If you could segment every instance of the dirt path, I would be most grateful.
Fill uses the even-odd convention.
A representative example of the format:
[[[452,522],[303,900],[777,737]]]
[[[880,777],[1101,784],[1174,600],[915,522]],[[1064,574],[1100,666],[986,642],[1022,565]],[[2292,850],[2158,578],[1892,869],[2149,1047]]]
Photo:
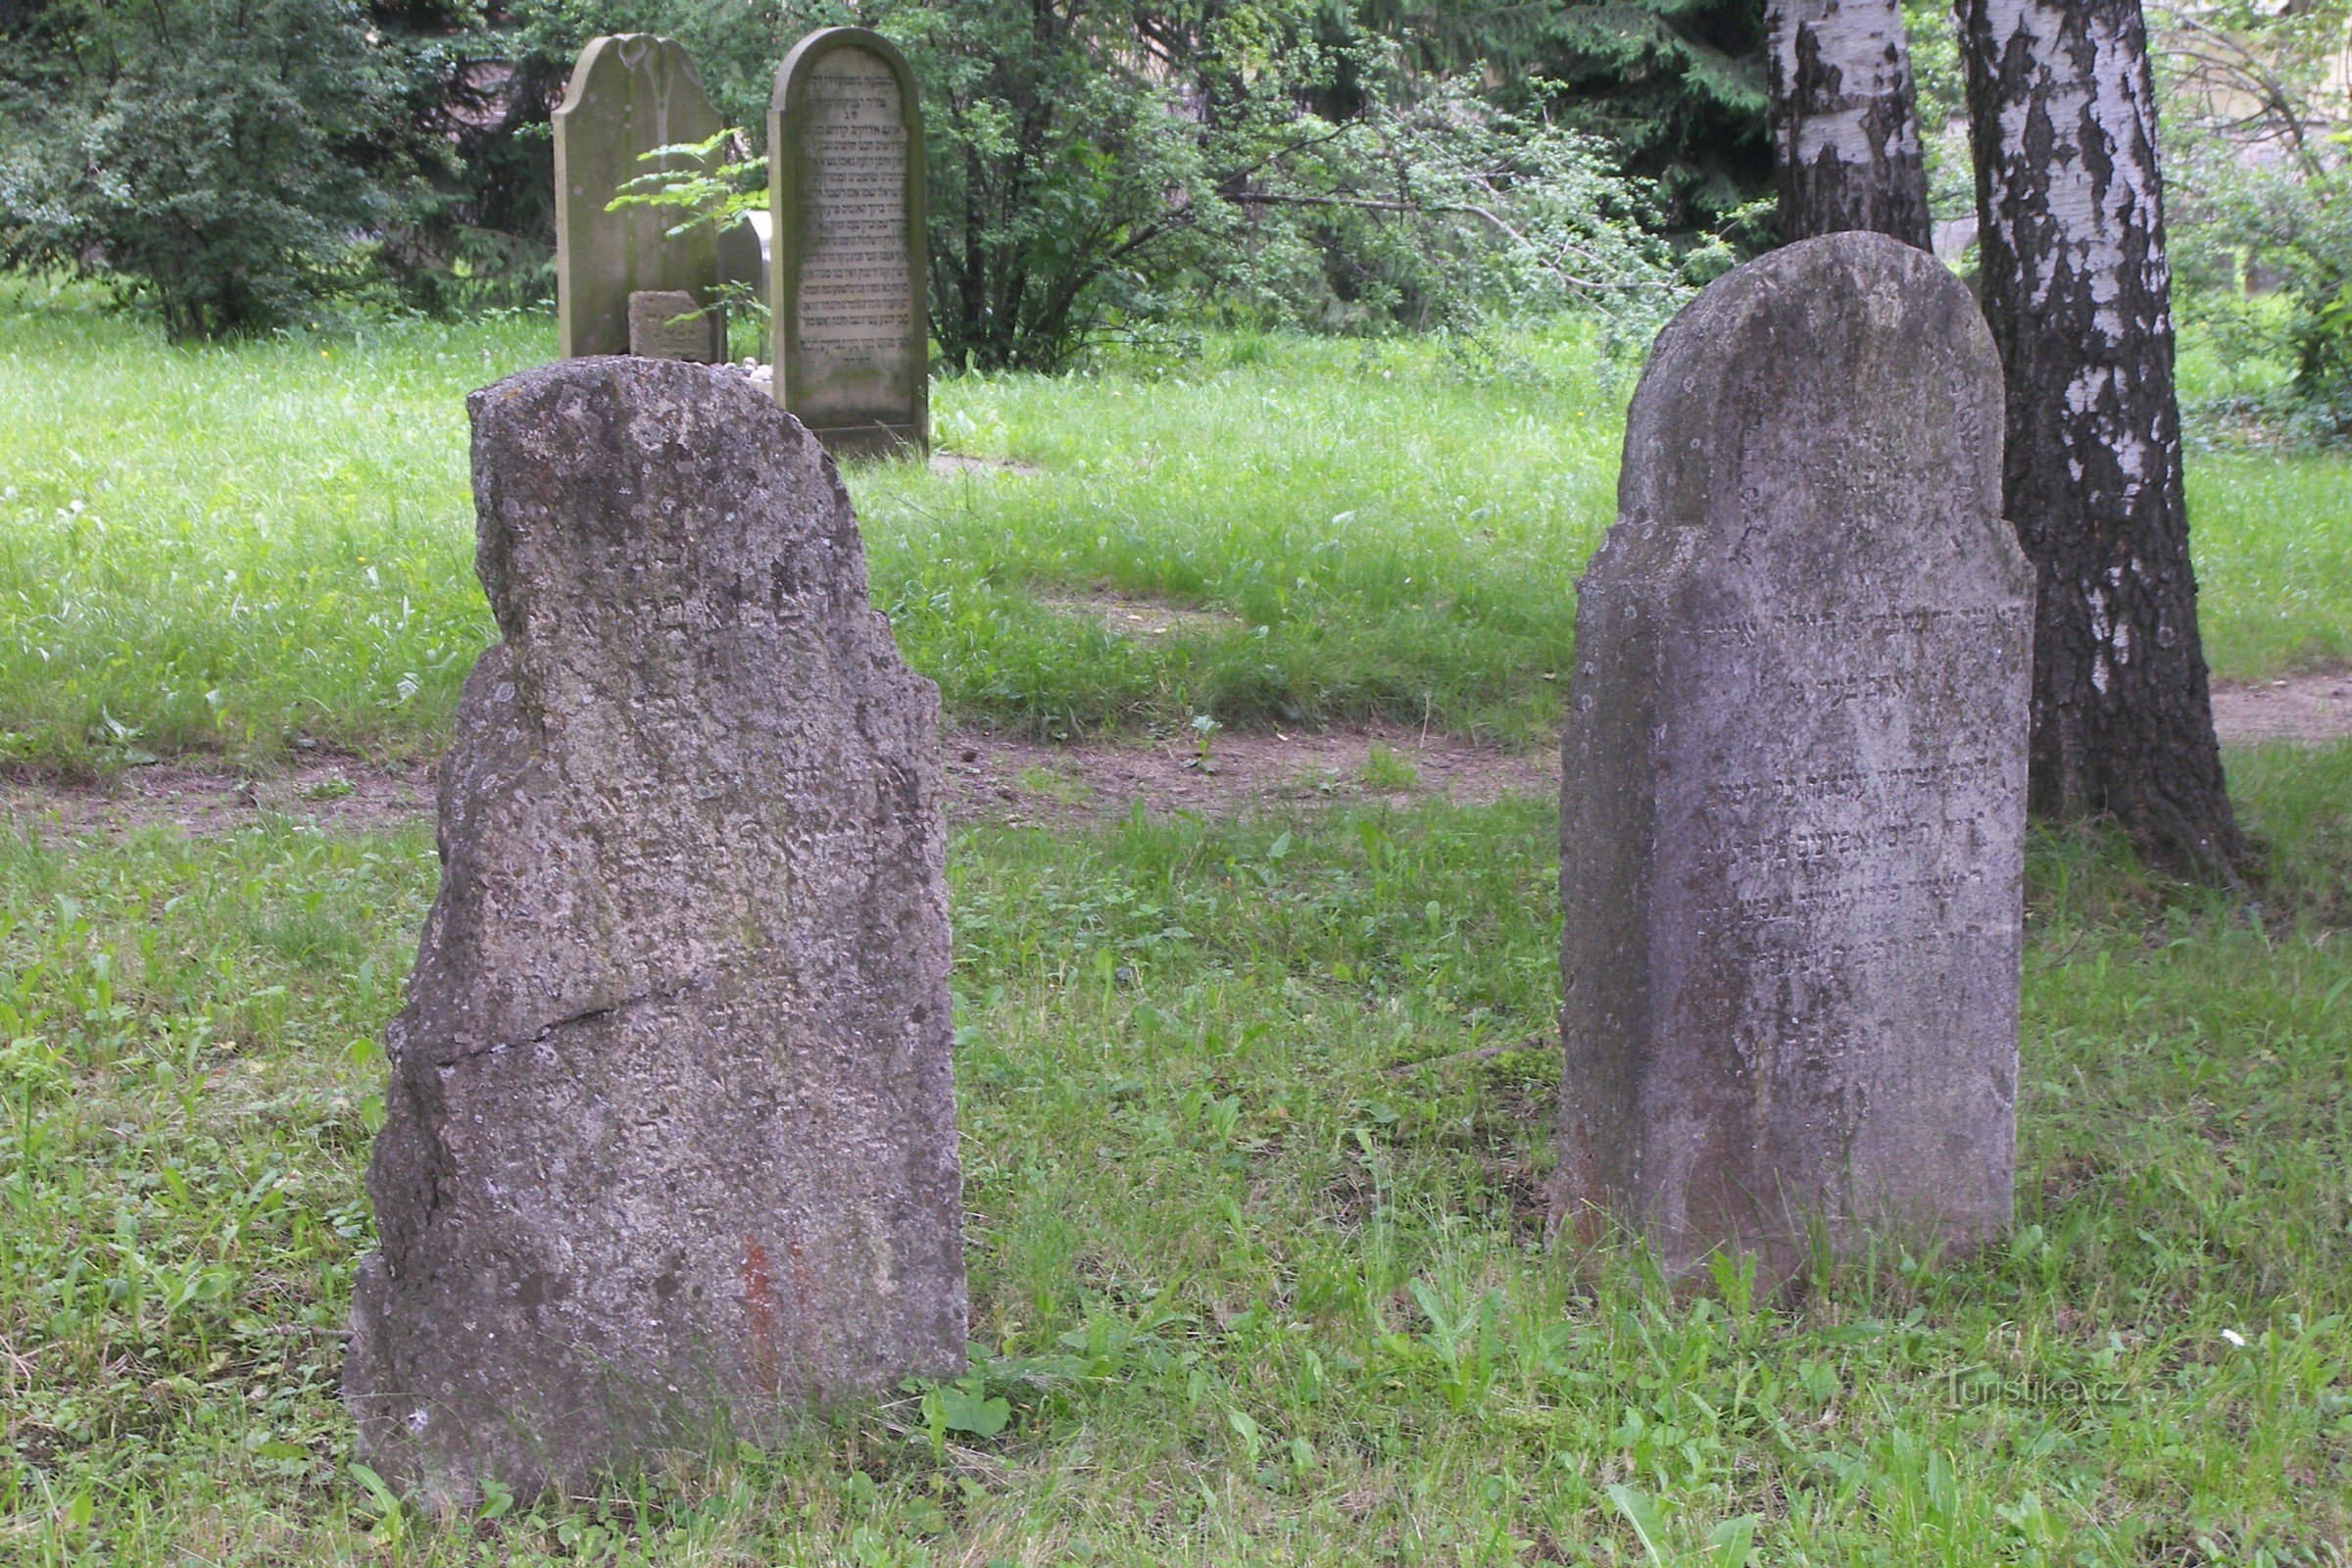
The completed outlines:
[[[1440,799],[1478,805],[1511,795],[1547,796],[1558,788],[1557,751],[1546,745],[1522,755],[1397,726],[1366,726],[1298,733],[1216,734],[1203,756],[1192,736],[1059,746],[974,730],[951,731],[945,753],[951,821],[1073,826],[1121,818],[1140,801],[1151,814],[1236,815],[1292,806]],[[220,834],[271,813],[348,830],[388,827],[429,815],[434,792],[429,763],[392,769],[350,758],[321,758],[264,780],[245,780],[214,764],[174,762],[127,770],[108,787],[0,782],[0,808],[14,824],[51,823],[69,833],[172,825],[191,834]],[[2284,741],[2321,746],[2352,735],[2352,671],[2243,685],[2216,685],[2215,717],[2225,745]]]
[[[2320,746],[2352,736],[2352,671],[2338,670],[2251,683],[2216,683],[2213,695],[2216,724],[2224,744],[2248,745],[2280,740]]]
[[[1557,759],[1548,747],[1525,756],[1397,727],[1369,727],[1312,733],[1216,734],[1203,756],[1192,738],[1061,746],[978,731],[951,731],[944,751],[951,821],[1066,826],[1117,819],[1141,801],[1152,814],[1237,815],[1283,805],[1381,801],[1401,805],[1434,796],[1468,805],[1556,789]],[[52,822],[65,832],[121,831],[165,824],[198,835],[224,833],[270,813],[347,830],[389,827],[429,816],[435,788],[428,762],[393,769],[351,758],[320,758],[263,780],[243,779],[218,765],[176,761],[125,770],[108,786],[0,782],[0,808],[14,823]]]

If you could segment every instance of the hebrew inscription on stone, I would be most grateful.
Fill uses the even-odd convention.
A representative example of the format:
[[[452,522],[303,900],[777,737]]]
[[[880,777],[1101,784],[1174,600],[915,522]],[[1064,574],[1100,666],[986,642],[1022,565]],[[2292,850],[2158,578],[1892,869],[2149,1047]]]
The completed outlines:
[[[839,50],[816,64],[809,80],[812,175],[803,219],[805,242],[798,305],[803,372],[812,381],[821,414],[827,389],[854,387],[858,371],[887,376],[903,357],[914,310],[907,283],[906,141],[897,81],[886,64],[859,51]]]
[[[1629,414],[1617,520],[1579,587],[1575,671],[1563,741],[1563,1075],[1554,1218],[1590,1238],[1619,1224],[1642,1234],[1671,1275],[1689,1276],[1717,1249],[1757,1254],[1767,1279],[1795,1273],[1821,1243],[1839,1250],[1882,1231],[1927,1246],[1967,1247],[2007,1224],[2013,1164],[2032,573],[1999,511],[2002,426],[2000,367],[1968,292],[1927,255],[1876,234],[1844,233],[1790,246],[1719,278],[1661,336]]]
[[[926,436],[926,327],[920,289],[920,152],[905,68],[885,41],[856,28],[812,33],[780,69],[770,140],[780,150],[774,162],[779,398],[836,453],[922,443]]]

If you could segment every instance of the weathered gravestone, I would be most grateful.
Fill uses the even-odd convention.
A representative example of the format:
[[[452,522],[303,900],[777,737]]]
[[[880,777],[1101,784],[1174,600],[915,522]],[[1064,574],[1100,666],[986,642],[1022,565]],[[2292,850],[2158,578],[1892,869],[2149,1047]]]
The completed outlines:
[[[1788,247],[1719,278],[1661,335],[1629,412],[1617,520],[1581,583],[1563,777],[1564,1075],[1554,1219],[1588,1236],[1609,1215],[1643,1233],[1669,1276],[1684,1277],[1714,1249],[1754,1253],[1767,1280],[1795,1273],[1814,1243],[1840,1250],[1875,1232],[1962,1248],[2003,1228],[2011,1214],[2032,574],[2001,514],[2002,383],[1992,342],[1970,293],[1929,255],[1875,234],[1843,233]]]
[[[471,396],[480,572],[504,639],[470,672],[440,776],[441,889],[426,923],[407,1004],[385,1034],[393,1078],[368,1178],[381,1243],[357,1279],[346,1390],[367,1463],[426,1498],[464,1499],[485,1476],[528,1492],[634,1464],[658,1446],[774,1436],[799,1404],[961,1368],[966,1314],[950,1054],[949,960],[936,688],[906,670],[868,594],[858,523],[831,465],[808,434],[732,369],[602,357],[545,366]]]
[[[639,160],[660,147],[703,142],[723,129],[681,44],[644,33],[597,37],[584,48],[553,118],[557,202],[557,250],[560,354],[565,358],[631,353],[632,296],[644,292],[687,292],[698,307],[710,307],[719,273],[718,236],[706,225],[672,237],[678,215],[661,208],[607,209],[624,183],[652,172],[684,166]],[[680,322],[661,343],[678,357],[711,362],[724,357],[721,313],[714,310],[695,323]]]
[[[769,124],[775,396],[837,455],[928,448],[927,372],[922,127],[917,90],[905,60],[887,40],[862,28],[836,26],[809,34],[789,53],[776,74]]]

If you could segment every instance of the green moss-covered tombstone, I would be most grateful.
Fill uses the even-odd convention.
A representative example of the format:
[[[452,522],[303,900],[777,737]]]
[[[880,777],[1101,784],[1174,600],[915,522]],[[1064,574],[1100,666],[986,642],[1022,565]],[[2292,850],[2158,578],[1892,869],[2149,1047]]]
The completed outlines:
[[[837,27],[812,32],[793,49],[777,71],[769,120],[774,394],[835,456],[927,448],[927,358],[922,131],[918,92],[906,62],[885,38],[864,28]]]
[[[675,41],[646,33],[595,37],[581,53],[554,121],[560,352],[565,358],[631,353],[630,296],[637,293],[682,291],[709,307],[718,275],[717,238],[708,226],[669,236],[677,215],[649,207],[607,211],[622,184],[658,167],[639,159],[659,147],[709,140],[722,128],[684,48]],[[716,310],[664,335],[659,357],[710,360],[724,356]],[[694,352],[678,352],[680,336],[695,336]]]

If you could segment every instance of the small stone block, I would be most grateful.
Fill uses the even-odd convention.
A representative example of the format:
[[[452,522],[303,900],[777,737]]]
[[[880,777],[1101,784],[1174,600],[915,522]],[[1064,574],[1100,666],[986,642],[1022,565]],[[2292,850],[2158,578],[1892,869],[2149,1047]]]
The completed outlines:
[[[629,354],[636,357],[707,364],[717,363],[724,359],[724,312],[717,307],[699,313],[693,294],[682,291],[639,291],[630,293],[628,304]]]

